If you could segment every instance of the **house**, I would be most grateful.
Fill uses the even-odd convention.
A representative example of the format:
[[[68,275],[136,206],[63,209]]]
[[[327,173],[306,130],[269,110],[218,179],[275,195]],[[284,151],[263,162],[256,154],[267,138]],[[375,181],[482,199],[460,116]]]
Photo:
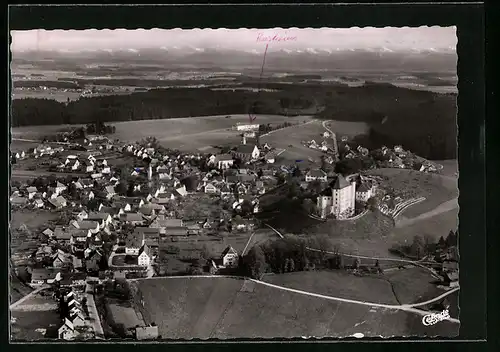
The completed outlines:
[[[41,199],[35,199],[34,203],[34,207],[39,209],[42,208],[43,208],[44,204],[43,200]]]
[[[356,190],[356,200],[360,202],[367,202],[373,195],[373,187],[366,182],[363,182]]]
[[[121,219],[126,222],[135,226],[144,224],[145,220],[145,219],[141,213],[124,213],[126,214],[122,214]]]
[[[83,221],[83,220],[88,218],[88,213],[85,210],[81,211],[81,212],[77,214],[76,219],[77,217],[78,221]]]
[[[454,272],[446,272],[443,274],[444,278],[444,282],[450,287],[454,288],[459,286],[459,275],[457,271],[452,271]]]
[[[218,169],[223,170],[231,168],[233,166],[234,162],[233,156],[229,154],[222,154],[215,157],[213,162]]]
[[[222,266],[226,268],[230,268],[237,267],[239,263],[239,256],[237,252],[233,247],[229,245],[222,253],[221,256],[222,262]]]
[[[139,340],[153,340],[158,338],[158,326],[146,326],[144,327],[136,327],[136,339]]]
[[[224,184],[220,190],[220,193],[221,197],[225,197],[229,196],[233,193],[229,185],[225,184]]]
[[[144,238],[138,233],[134,233],[128,235],[125,241],[125,253],[129,255],[138,255],[140,250],[144,243]]]
[[[56,269],[52,270],[53,269],[41,268],[35,268],[32,270],[31,283],[33,285],[41,285],[45,283],[48,283],[53,282],[60,270]]]
[[[233,156],[240,159],[245,161],[258,159],[260,155],[260,151],[258,147],[256,145],[246,144],[242,144],[237,147],[233,152]]]
[[[60,268],[64,266],[65,264],[70,262],[70,261],[67,256],[63,251],[59,250],[52,256],[52,267],[56,268]]]
[[[275,163],[276,158],[275,153],[271,152],[267,153],[264,157],[264,161],[265,159],[266,163],[271,164]]]
[[[81,221],[73,221],[70,223],[74,228],[82,230],[90,231],[91,233],[95,233],[99,232],[100,228],[99,222],[86,219],[85,219]]]
[[[110,214],[108,213],[99,212],[93,213],[92,211],[88,216],[86,220],[87,221],[93,221],[98,222],[101,228],[111,224],[112,222],[112,218]]]
[[[85,322],[84,317],[81,311],[80,310],[76,310],[71,313],[68,320],[72,323],[74,327],[80,327],[85,325]]]
[[[55,188],[54,186],[54,191],[56,194],[60,194],[66,190],[67,188],[67,186],[63,184],[58,181],[57,182]]]
[[[205,193],[215,194],[219,192],[218,186],[217,188],[213,183],[207,183],[209,184],[205,185],[204,190]]]
[[[233,228],[239,231],[243,231],[247,230],[247,226],[246,222],[242,219],[238,217],[237,217],[232,221],[233,225]]]
[[[75,331],[73,323],[67,318],[66,317],[64,323],[58,330],[58,338],[61,339],[68,340],[72,340],[79,334]]]
[[[52,237],[54,235],[54,231],[53,231],[49,228],[45,229],[43,232],[42,230],[42,234],[47,235],[45,236]]]
[[[149,247],[154,248],[152,247],[157,248],[159,247],[159,243],[161,228],[141,227],[136,227],[134,231],[134,235],[141,239],[142,239],[142,244],[147,244]]]
[[[317,180],[322,182],[326,182],[327,180],[327,175],[323,170],[319,169],[315,169],[308,171],[305,177],[306,182],[311,182]]]
[[[33,199],[33,198],[36,194],[38,191],[39,190],[35,187],[29,187],[25,190],[27,191],[28,199]]]
[[[90,272],[95,272],[99,271],[100,267],[100,265],[103,256],[100,251],[96,250],[95,251],[91,251],[88,255],[85,260],[85,266],[87,271]]]
[[[27,198],[18,196],[15,196],[10,198],[10,201],[12,205],[20,206],[25,205],[27,204],[28,200]]]
[[[181,186],[183,187],[177,188],[176,187],[176,191],[180,196],[185,197],[187,195],[187,191],[185,185]]]
[[[52,198],[48,199],[48,203],[54,208],[56,209],[60,209],[66,206],[66,200],[65,198],[61,196],[57,196],[56,198]]]
[[[152,256],[150,248],[147,244],[144,244],[140,249],[138,253],[138,265],[142,266],[147,267],[149,266],[152,258],[151,259]]]
[[[116,194],[114,186],[108,185],[110,186],[106,186],[105,189],[106,199],[111,199]]]

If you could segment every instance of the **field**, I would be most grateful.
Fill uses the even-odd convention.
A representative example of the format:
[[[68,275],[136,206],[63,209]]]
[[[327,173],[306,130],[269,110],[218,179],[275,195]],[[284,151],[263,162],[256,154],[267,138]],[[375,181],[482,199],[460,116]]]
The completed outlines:
[[[61,324],[61,320],[58,313],[55,311],[44,311],[42,315],[40,311],[11,311],[11,339],[14,341],[32,341],[50,338],[57,339],[57,330]]]
[[[367,336],[409,336],[419,334],[454,336],[457,332],[457,325],[444,322],[429,328],[414,326],[421,323],[421,317],[411,313],[346,303],[342,303],[277,289],[259,284],[249,285],[241,280],[222,278],[172,278],[168,279],[144,280],[138,283],[145,302],[144,309],[149,313],[145,322],[157,322],[162,338],[178,339],[183,338],[261,338],[310,336],[319,337],[345,337],[360,332]]]
[[[362,217],[351,221],[347,221],[329,220],[323,223],[319,222],[317,226],[310,229],[308,232],[312,234],[327,234],[333,244],[339,245],[341,253],[356,254],[368,256],[380,256],[385,257],[389,255],[388,250],[392,245],[389,238],[389,235],[393,227],[392,220],[379,212],[370,212]]]
[[[427,235],[438,241],[440,236],[446,237],[451,230],[455,231],[458,227],[458,211],[455,209],[412,223],[402,226],[396,226],[389,235],[392,242],[402,244],[411,244],[412,240],[415,235],[425,236]]]
[[[369,124],[362,122],[353,122],[345,121],[331,120],[325,123],[332,131],[336,133],[338,140],[343,136],[351,137],[359,135],[368,133],[369,129]]]
[[[418,172],[420,171],[401,169],[377,169],[369,172],[369,174],[387,177],[380,186],[380,188],[389,189],[393,189],[395,193],[401,194],[403,199],[407,199],[415,197],[425,197],[426,200],[415,205],[411,206],[401,214],[405,217],[411,218],[432,210],[441,204],[458,196],[458,188],[457,179],[453,177],[442,176],[437,174]]]
[[[28,211],[22,210],[24,211],[12,211],[11,214],[10,224],[11,228],[18,228],[24,224],[28,229],[33,230],[37,229],[42,227],[49,226],[48,222],[52,221],[57,219],[59,215],[57,212],[53,212],[45,210],[38,210],[34,211],[32,210]]]
[[[115,300],[111,299],[107,299],[107,311],[108,313],[107,318],[111,319],[113,323],[117,325],[122,324],[126,330],[134,328],[138,325],[143,325],[143,321],[138,315],[128,302],[122,302]]]
[[[325,131],[320,121],[315,121],[310,123],[294,126],[274,131],[267,135],[261,137],[261,143],[268,143],[275,148],[286,149],[279,157],[278,160],[283,159],[288,162],[298,160],[303,160],[300,165],[312,166],[308,159],[311,158],[319,163],[320,156],[324,154],[323,152],[313,149],[307,147],[302,144],[302,141],[309,141],[313,139],[319,144],[323,139],[322,135]]]

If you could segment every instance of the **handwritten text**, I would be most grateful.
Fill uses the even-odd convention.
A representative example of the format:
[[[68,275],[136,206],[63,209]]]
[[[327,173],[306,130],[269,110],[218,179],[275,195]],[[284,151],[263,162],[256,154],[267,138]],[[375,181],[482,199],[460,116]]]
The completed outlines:
[[[285,35],[281,36],[276,34],[274,35],[265,35],[261,33],[259,33],[257,37],[257,42],[279,42],[296,41],[298,37],[294,36],[289,36]]]

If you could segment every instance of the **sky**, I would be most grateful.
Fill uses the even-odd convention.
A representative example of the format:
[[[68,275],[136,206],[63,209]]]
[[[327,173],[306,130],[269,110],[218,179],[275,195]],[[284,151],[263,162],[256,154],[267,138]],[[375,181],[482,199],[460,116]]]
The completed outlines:
[[[33,50],[57,50],[64,51],[136,49],[153,48],[173,49],[184,47],[197,48],[201,50],[209,48],[224,48],[240,50],[256,50],[260,51],[269,43],[269,50],[278,50],[282,49],[297,50],[309,48],[332,50],[342,50],[384,48],[393,51],[414,49],[419,50],[433,49],[438,50],[455,50],[457,42],[456,27],[434,27],[404,27],[400,28],[390,27],[380,28],[368,27],[360,28],[356,27],[336,29],[331,28],[309,29],[299,29],[295,28],[283,29],[194,29],[188,30],[178,29],[98,30],[43,30],[11,31],[12,39],[11,50],[15,52]],[[278,36],[289,40],[266,42],[258,39],[260,34],[260,38]]]

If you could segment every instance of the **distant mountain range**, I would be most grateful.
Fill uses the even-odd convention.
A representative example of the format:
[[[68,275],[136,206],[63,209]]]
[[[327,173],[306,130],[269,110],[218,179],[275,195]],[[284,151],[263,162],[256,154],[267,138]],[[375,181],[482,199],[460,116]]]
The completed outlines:
[[[395,50],[383,47],[379,48],[342,50],[334,49],[321,49],[307,48],[295,50],[282,49],[277,51],[267,51],[265,67],[272,68],[295,69],[306,70],[310,68],[315,70],[322,69],[329,69],[354,70],[358,69],[389,70],[396,69],[408,71],[456,71],[457,57],[455,48],[435,49],[431,48],[422,50],[413,49],[403,50]],[[263,50],[237,50],[220,48],[212,49],[206,49],[189,47],[179,48],[163,48],[156,48],[107,50],[85,50],[76,52],[64,51],[32,51],[16,52],[12,54],[14,63],[34,63],[44,61],[67,63],[71,61],[75,63],[116,64],[120,63],[141,64],[156,64],[173,66],[180,65],[231,67],[245,67],[249,68],[260,67],[263,61]]]

